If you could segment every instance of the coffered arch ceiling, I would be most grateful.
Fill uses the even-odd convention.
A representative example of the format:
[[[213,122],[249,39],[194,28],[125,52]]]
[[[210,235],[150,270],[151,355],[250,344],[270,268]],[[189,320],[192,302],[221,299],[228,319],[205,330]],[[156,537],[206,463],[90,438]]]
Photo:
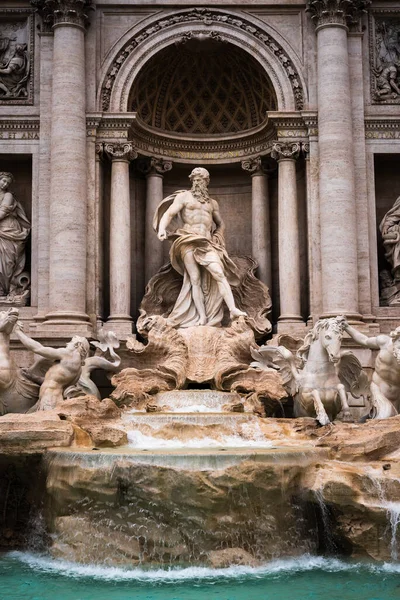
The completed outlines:
[[[211,39],[201,40],[194,38],[183,43],[173,44],[161,50],[146,63],[136,78],[129,94],[128,110],[136,113],[145,124],[157,129],[172,133],[210,135],[233,134],[250,130],[262,124],[266,119],[267,111],[277,110],[277,98],[271,81],[259,62],[241,48],[226,42]]]

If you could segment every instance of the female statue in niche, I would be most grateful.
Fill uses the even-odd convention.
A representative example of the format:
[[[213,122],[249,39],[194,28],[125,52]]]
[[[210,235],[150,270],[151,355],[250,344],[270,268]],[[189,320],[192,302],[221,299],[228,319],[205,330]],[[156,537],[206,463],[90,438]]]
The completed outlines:
[[[23,208],[9,188],[14,179],[13,175],[8,172],[0,172],[0,304],[9,304],[24,305],[29,294],[28,288],[30,281],[29,275],[24,273],[25,261],[25,243],[30,232],[31,226]]]

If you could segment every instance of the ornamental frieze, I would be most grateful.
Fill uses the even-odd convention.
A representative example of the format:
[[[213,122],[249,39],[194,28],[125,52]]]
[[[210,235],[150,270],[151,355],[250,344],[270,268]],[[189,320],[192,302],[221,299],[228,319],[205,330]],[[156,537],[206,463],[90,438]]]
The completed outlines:
[[[126,44],[115,59],[105,78],[101,92],[102,110],[109,111],[112,90],[118,73],[131,54],[140,44],[159,31],[184,23],[202,23],[207,26],[215,24],[226,24],[239,29],[263,43],[279,60],[283,67],[290,82],[294,94],[296,110],[302,110],[304,106],[304,93],[299,75],[293,63],[279,43],[259,27],[248,21],[220,11],[203,8],[195,8],[190,11],[161,18],[151,26],[138,32],[135,37]]]
[[[383,10],[370,16],[369,38],[370,50],[371,88],[371,99],[373,104],[400,104],[400,16],[399,11]]]
[[[26,9],[5,9],[0,11],[0,105],[22,105],[33,104],[33,83],[34,45],[33,12]]]

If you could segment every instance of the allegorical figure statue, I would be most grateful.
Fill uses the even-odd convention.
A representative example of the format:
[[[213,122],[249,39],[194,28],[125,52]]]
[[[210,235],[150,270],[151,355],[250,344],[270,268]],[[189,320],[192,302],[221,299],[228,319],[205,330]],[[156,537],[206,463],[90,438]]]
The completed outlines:
[[[354,341],[364,347],[379,351],[377,356],[370,386],[374,418],[387,418],[398,414],[400,410],[400,327],[398,327],[388,335],[382,334],[375,337],[369,337],[363,334],[352,327],[345,320],[344,327],[345,331],[352,337]]]
[[[395,282],[400,280],[400,196],[395,202],[393,206],[385,215],[380,224],[379,228],[382,236],[386,259],[391,266],[393,278]]]
[[[28,293],[25,288],[29,282],[29,276],[20,278],[24,274],[25,260],[25,244],[30,231],[31,226],[21,205],[14,195],[9,189],[10,184],[14,181],[13,174],[6,172],[0,172],[0,301],[14,301],[15,297]],[[25,285],[23,281],[25,278]]]
[[[227,305],[232,319],[247,315],[236,307],[231,286],[239,284],[239,275],[237,267],[227,254],[224,238],[224,226],[217,201],[209,197],[208,188],[210,178],[207,169],[199,167],[193,170],[189,177],[192,183],[191,191],[178,191],[164,199],[157,209],[154,219],[154,227],[160,240],[172,239],[170,254],[171,265],[183,278],[183,284],[172,311],[168,317],[168,323],[174,327],[187,327],[199,325],[217,326],[221,323],[223,316],[223,301]]]

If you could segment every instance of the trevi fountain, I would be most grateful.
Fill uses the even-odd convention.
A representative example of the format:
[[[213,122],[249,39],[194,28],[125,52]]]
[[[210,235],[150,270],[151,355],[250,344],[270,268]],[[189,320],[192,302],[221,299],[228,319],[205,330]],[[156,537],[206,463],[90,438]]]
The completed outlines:
[[[205,5],[188,0],[2,0],[0,12],[0,600],[205,600],[388,600],[400,597],[400,173],[400,4],[397,0],[222,0]]]

